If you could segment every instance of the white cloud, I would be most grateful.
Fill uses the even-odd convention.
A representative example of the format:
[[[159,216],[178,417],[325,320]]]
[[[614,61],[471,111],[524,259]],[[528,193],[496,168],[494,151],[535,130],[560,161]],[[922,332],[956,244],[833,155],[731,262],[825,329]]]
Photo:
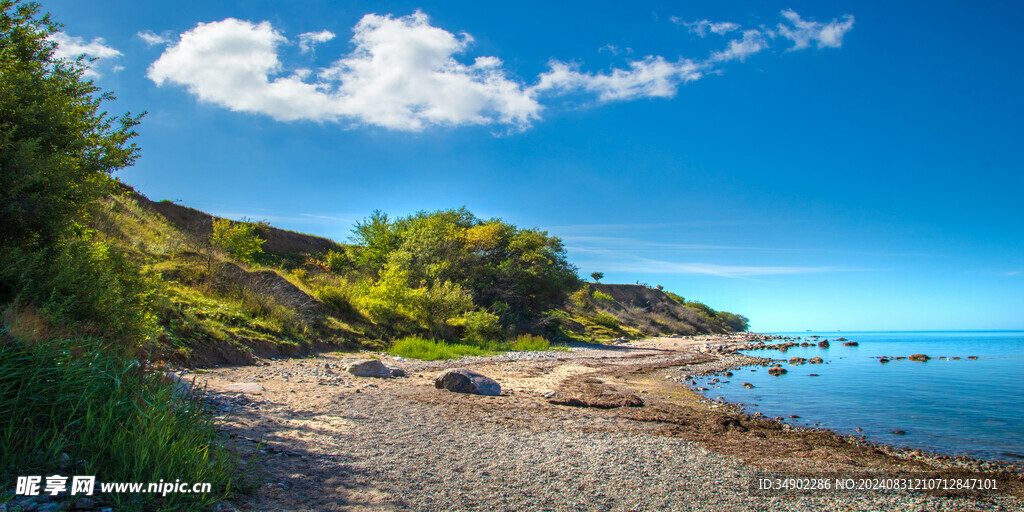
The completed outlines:
[[[732,22],[712,22],[705,19],[692,22],[688,22],[678,17],[672,17],[671,22],[688,27],[689,32],[694,33],[703,38],[709,32],[719,35],[724,35],[729,32],[740,29],[740,25]]]
[[[317,70],[286,67],[279,59],[279,46],[289,41],[267,22],[258,23],[230,18],[220,21],[200,24],[186,32],[151,65],[147,76],[158,85],[182,85],[201,100],[236,111],[264,114],[281,121],[305,120],[373,125],[396,130],[419,131],[432,126],[447,126],[499,124],[522,130],[541,117],[540,98],[551,99],[566,95],[591,95],[600,103],[648,98],[674,98],[680,86],[718,72],[718,66],[731,61],[740,61],[769,48],[779,35],[794,42],[793,51],[811,46],[840,48],[844,34],[853,28],[853,16],[827,23],[803,20],[795,11],[781,11],[788,24],[779,23],[777,30],[764,27],[746,30],[702,61],[651,55],[605,71],[587,72],[580,65],[553,58],[531,86],[506,75],[501,58],[486,56],[460,60],[474,42],[467,33],[456,34],[431,25],[427,16],[420,12],[405,16],[367,14],[353,27],[352,50],[328,66]],[[688,22],[672,18],[703,37],[708,32],[725,35],[742,29],[737,23],[704,21]],[[332,40],[336,34],[326,30],[297,35],[301,52],[311,51],[315,44]],[[170,38],[143,31],[138,34],[148,45],[169,42]],[[609,44],[601,49],[617,55],[622,50]]]
[[[570,93],[576,91],[581,91],[596,94],[601,102],[619,101],[647,97],[671,98],[676,94],[679,84],[699,79],[702,75],[699,66],[690,60],[682,59],[676,62],[669,62],[660,56],[648,56],[641,60],[629,62],[629,69],[617,68],[608,73],[590,73],[580,72],[577,66],[555,60],[549,63],[550,70],[540,75],[538,83],[532,89],[541,92]]]
[[[62,32],[55,32],[47,38],[57,44],[53,54],[55,59],[63,59],[74,61],[83,55],[89,59],[106,59],[118,57],[123,54],[113,47],[107,46],[103,38],[98,37],[87,43],[82,37],[69,36]],[[97,78],[102,75],[95,70],[93,65],[89,63],[84,63],[87,67],[83,75],[86,78]]]
[[[789,22],[790,26],[780,23],[777,27],[778,33],[789,40],[793,41],[794,45],[790,50],[798,50],[807,48],[814,42],[818,48],[841,48],[843,36],[852,29],[854,22],[854,15],[845,15],[841,23],[835,18],[829,23],[825,23],[803,20],[800,15],[791,9],[781,11],[782,16]]]
[[[699,274],[730,278],[750,278],[756,276],[807,274],[814,273],[861,271],[864,270],[827,266],[767,266],[745,265],[724,265],[695,262],[675,262],[655,260],[644,258],[637,258],[633,261],[617,263],[613,262],[606,262],[601,264],[606,271],[621,272],[632,272],[678,274]]]
[[[724,62],[732,60],[738,60],[742,62],[749,56],[759,52],[769,47],[768,41],[764,34],[758,30],[745,30],[741,39],[734,39],[730,41],[726,49],[718,52],[714,52],[709,59],[710,62]]]
[[[324,30],[319,32],[308,32],[299,35],[299,45],[301,53],[306,53],[312,50],[316,44],[323,43],[331,40],[336,37],[334,33],[327,30]]]
[[[454,56],[465,52],[473,39],[465,33],[458,36],[430,25],[427,16],[419,12],[403,17],[365,15],[354,28],[353,51],[325,69],[315,73],[316,82],[306,82],[305,70],[284,76],[276,47],[287,40],[266,22],[258,24],[234,19],[202,24],[183,34],[178,44],[166,50],[150,68],[148,75],[158,85],[169,83],[183,85],[201,99],[233,110],[266,114],[278,120],[350,121],[400,130],[418,131],[427,126],[501,123],[525,128],[542,108],[522,85],[506,77],[500,58],[479,56],[471,65],[458,62]]]
[[[163,35],[157,34],[151,31],[140,31],[135,35],[140,38],[146,43],[147,47],[151,47],[157,45],[169,44],[172,40],[165,34]]]

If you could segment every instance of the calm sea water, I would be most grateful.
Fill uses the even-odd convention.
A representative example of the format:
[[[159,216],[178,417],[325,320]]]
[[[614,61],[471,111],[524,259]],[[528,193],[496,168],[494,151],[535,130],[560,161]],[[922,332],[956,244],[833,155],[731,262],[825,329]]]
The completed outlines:
[[[709,385],[706,378],[701,385],[711,388],[703,395],[742,403],[748,415],[758,411],[770,417],[783,416],[792,424],[823,427],[845,434],[865,435],[869,440],[949,454],[1024,463],[1024,332],[810,332],[778,334],[807,337],[818,335],[831,341],[829,349],[792,347],[787,351],[751,351],[746,354],[777,359],[822,357],[827,364],[783,365],[789,373],[778,377],[769,376],[765,367],[742,368],[726,383]],[[924,363],[898,359],[882,365],[877,356],[906,356],[920,352],[934,358]],[[835,341],[840,336],[859,343],[858,347],[846,347]],[[740,386],[743,381],[755,385],[751,390]],[[898,430],[906,431],[905,436],[890,433]],[[957,355],[961,360],[940,360]]]

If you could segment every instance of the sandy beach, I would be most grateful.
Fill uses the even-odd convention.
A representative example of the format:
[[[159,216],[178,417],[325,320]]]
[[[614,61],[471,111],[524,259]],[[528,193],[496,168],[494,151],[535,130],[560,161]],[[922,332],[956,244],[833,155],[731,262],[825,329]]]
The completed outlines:
[[[223,510],[641,510],[1022,510],[1021,476],[986,463],[879,446],[822,430],[795,428],[769,419],[744,416],[736,407],[704,398],[687,385],[687,376],[727,371],[757,360],[731,353],[731,348],[756,339],[757,334],[653,339],[610,345],[577,345],[569,352],[527,352],[428,363],[376,355],[388,366],[404,369],[406,378],[380,379],[351,376],[343,366],[371,354],[323,354],[310,358],[262,361],[257,365],[186,371],[184,377],[208,388],[223,417],[224,436],[245,459],[258,455],[251,468],[260,488],[222,505]],[[1000,491],[880,491],[819,489],[790,492],[757,490],[756,483],[767,476],[818,477],[911,476],[929,473],[945,477],[998,479]],[[434,389],[434,378],[446,368],[466,368],[499,381],[503,394],[493,398]]]

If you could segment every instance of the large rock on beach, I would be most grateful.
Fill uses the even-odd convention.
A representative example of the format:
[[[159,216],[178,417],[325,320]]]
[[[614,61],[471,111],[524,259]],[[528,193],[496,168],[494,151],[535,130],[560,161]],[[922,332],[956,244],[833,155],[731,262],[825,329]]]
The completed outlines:
[[[441,373],[435,380],[435,387],[439,389],[446,389],[453,392],[484,395],[489,396],[497,396],[501,394],[501,386],[494,380],[481,374],[465,369],[450,369]]]
[[[358,377],[384,378],[388,378],[392,376],[392,370],[377,359],[366,359],[347,364],[346,371],[351,374]]]
[[[924,354],[913,354],[909,356],[909,360],[914,361],[919,361],[923,362],[928,360],[932,358]]]

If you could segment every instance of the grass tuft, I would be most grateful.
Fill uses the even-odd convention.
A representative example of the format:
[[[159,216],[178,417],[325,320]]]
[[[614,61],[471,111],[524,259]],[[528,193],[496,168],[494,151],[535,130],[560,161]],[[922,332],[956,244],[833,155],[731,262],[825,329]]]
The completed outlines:
[[[159,372],[146,371],[138,362],[116,356],[94,339],[23,343],[10,336],[0,335],[0,410],[5,411],[0,416],[0,481],[13,482],[18,475],[95,475],[99,482],[143,482],[174,481],[211,483],[214,490],[210,494],[131,495],[110,495],[116,510],[202,510],[229,494],[237,461],[220,445],[211,415],[194,396],[185,396]]]
[[[454,359],[466,356],[481,356],[494,354],[493,352],[479,347],[457,343],[450,343],[442,341],[429,340],[416,336],[410,336],[395,341],[388,350],[390,354],[407,358],[429,361]]]

